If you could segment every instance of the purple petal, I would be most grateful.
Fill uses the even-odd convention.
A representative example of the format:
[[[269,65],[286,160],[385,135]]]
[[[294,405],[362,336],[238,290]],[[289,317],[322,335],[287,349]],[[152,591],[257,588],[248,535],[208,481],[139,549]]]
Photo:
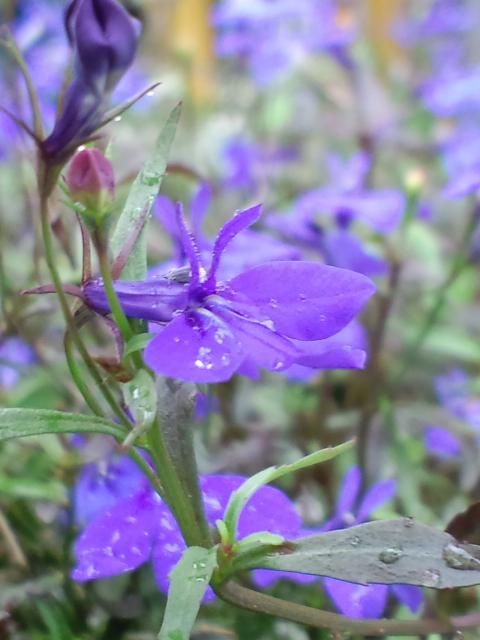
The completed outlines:
[[[345,514],[349,514],[353,513],[362,482],[362,476],[359,467],[354,466],[344,476],[336,503],[335,514],[340,518]]]
[[[173,516],[169,510],[165,509],[159,523],[159,529],[156,542],[153,549],[152,558],[152,562],[156,583],[160,591],[167,594],[169,585],[169,576],[173,568],[179,561],[186,546],[179,528]]]
[[[373,283],[363,275],[349,271],[312,262],[279,261],[255,267],[234,278],[230,282],[232,301],[238,295],[243,296],[256,305],[260,314],[274,323],[275,330],[288,337],[304,340],[317,340],[326,338],[338,332],[356,316],[362,307],[375,291]]]
[[[228,244],[244,229],[255,223],[261,215],[261,205],[257,205],[248,209],[236,213],[234,217],[227,221],[224,226],[220,229],[213,248],[213,255],[208,277],[207,284],[214,280],[221,258],[223,252]]]
[[[144,354],[146,364],[159,374],[191,382],[206,383],[221,382],[227,380],[235,373],[245,356],[244,350],[235,332],[223,320],[207,310],[202,309],[183,313],[175,318],[147,345]]]
[[[206,215],[212,199],[212,189],[208,183],[203,183],[198,188],[191,201],[190,207],[192,228],[197,241],[200,241],[200,245],[203,246],[209,244],[204,237],[202,231],[203,222]]]
[[[73,490],[73,500],[76,523],[83,527],[91,522],[104,512],[115,507],[123,499],[136,495],[145,484],[145,477],[136,464],[126,456],[121,456],[97,463],[88,464],[83,467],[78,477]]]
[[[298,357],[299,352],[291,341],[268,328],[263,324],[239,315],[227,309],[222,309],[219,313],[224,319],[235,331],[236,336],[246,353],[258,366],[271,371],[280,371],[291,366]]]
[[[433,426],[425,428],[423,439],[425,448],[428,453],[441,459],[449,460],[460,457],[462,450],[460,440],[453,434],[444,428]]]
[[[358,524],[369,518],[374,511],[393,498],[395,494],[397,485],[396,481],[392,479],[392,480],[381,481],[370,488],[366,493],[361,502],[358,510],[357,519]]]
[[[312,576],[304,574],[282,571],[274,571],[266,569],[258,569],[251,572],[251,577],[254,583],[259,587],[263,589],[267,589],[275,585],[279,580],[286,580],[300,584],[310,584],[319,579],[317,576]]]
[[[293,341],[295,345],[301,353],[301,357],[297,358],[296,364],[315,369],[360,369],[364,367],[367,355],[364,350],[355,348],[347,344],[338,344],[330,342],[330,338],[323,341],[304,342],[300,341]]]
[[[324,587],[335,606],[340,612],[349,617],[356,618],[380,618],[385,610],[388,596],[388,587],[385,585],[361,585],[330,578],[324,578]]]
[[[190,289],[197,287],[200,281],[200,255],[198,247],[194,238],[191,232],[187,227],[183,213],[183,209],[181,204],[177,202],[176,209],[176,217],[178,225],[181,244],[190,264],[191,270]]]
[[[386,261],[374,255],[368,253],[364,248],[360,240],[354,236],[351,232],[345,229],[337,229],[327,233],[322,237],[321,247],[327,263],[338,267],[350,269],[368,276],[376,276],[384,274],[387,269],[387,265]]]
[[[74,548],[76,565],[72,573],[73,579],[81,582],[89,580],[114,576],[134,569],[149,560],[158,529],[159,523],[167,510],[155,497],[149,489],[124,501],[92,522],[79,537]]]
[[[400,602],[409,608],[412,613],[417,613],[423,602],[423,592],[421,588],[417,586],[411,585],[394,584],[390,586],[391,591]]]

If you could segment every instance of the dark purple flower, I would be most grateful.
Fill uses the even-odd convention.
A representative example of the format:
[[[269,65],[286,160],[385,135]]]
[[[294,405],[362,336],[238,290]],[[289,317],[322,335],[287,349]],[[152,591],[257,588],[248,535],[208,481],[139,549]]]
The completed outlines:
[[[176,522],[168,508],[144,480],[134,495],[117,495],[116,503],[110,504],[106,510],[88,523],[85,529],[76,542],[74,550],[76,565],[72,573],[74,579],[81,582],[109,577],[133,570],[151,560],[157,585],[162,592],[167,593],[170,572],[179,560],[186,546]],[[290,500],[278,489],[268,486],[259,489],[245,506],[239,521],[239,539],[260,531],[268,531],[290,539],[298,537],[301,527],[301,520]],[[213,529],[218,519],[222,519],[231,494],[244,482],[245,478],[231,475],[209,475],[201,477],[201,486],[207,519]],[[104,499],[104,492],[101,488],[98,497],[91,491],[86,495],[97,504]],[[213,594],[210,590],[206,600],[212,599]]]
[[[66,93],[62,112],[51,134],[42,144],[42,150],[47,157],[54,158],[68,156],[74,148],[87,139],[100,124],[112,92],[133,61],[137,47],[140,27],[117,0],[72,0],[66,12],[66,30],[73,52],[74,59],[73,80]]]
[[[193,382],[212,383],[228,380],[247,360],[270,371],[282,371],[298,361],[307,366],[316,366],[313,359],[307,363],[301,360],[310,355],[310,343],[334,336],[353,319],[374,291],[373,283],[360,274],[311,262],[278,261],[256,266],[226,281],[217,281],[218,268],[225,250],[235,236],[257,220],[260,214],[260,207],[256,206],[239,213],[221,229],[215,241],[208,270],[201,265],[199,250],[194,238],[185,225],[182,214],[178,214],[182,243],[190,264],[189,285],[165,284],[165,279],[148,283],[119,283],[116,290],[127,315],[157,322],[167,322],[145,349],[145,362],[158,374]],[[85,289],[85,302],[98,310],[109,309],[100,282],[90,282]],[[173,291],[171,298],[166,300],[164,294]],[[170,318],[164,316],[170,304]]]
[[[24,373],[27,372],[37,359],[36,355],[31,346],[18,337],[12,336],[0,336],[0,390],[3,388],[8,389],[14,387],[19,381]]]
[[[421,589],[415,586],[407,585],[385,585],[379,584],[365,585],[357,584],[331,578],[324,578],[324,584],[326,591],[338,610],[349,617],[364,618],[377,618],[383,615],[390,592],[413,612],[418,610],[423,600]],[[360,500],[361,472],[357,467],[352,467],[344,477],[340,491],[337,499],[334,516],[322,526],[322,531],[328,531],[346,528],[366,521],[380,507],[393,498],[396,490],[396,482],[392,480],[382,481],[372,486]],[[354,577],[354,567],[352,567],[352,577]]]

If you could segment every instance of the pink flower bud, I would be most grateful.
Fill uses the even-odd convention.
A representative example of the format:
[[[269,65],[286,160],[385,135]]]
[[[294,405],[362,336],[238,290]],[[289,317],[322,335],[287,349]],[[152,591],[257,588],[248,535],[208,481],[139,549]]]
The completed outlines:
[[[113,168],[110,162],[99,149],[89,148],[76,153],[67,169],[66,182],[73,200],[83,206],[88,217],[98,220],[108,214],[114,198],[114,177]]]

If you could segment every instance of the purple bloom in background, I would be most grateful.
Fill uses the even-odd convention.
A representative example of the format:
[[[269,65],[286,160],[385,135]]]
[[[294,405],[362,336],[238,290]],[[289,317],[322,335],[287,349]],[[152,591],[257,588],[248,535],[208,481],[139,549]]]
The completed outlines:
[[[450,137],[441,145],[442,162],[448,177],[448,182],[444,190],[443,195],[448,198],[459,198],[477,192],[480,187],[480,150],[477,142],[480,135],[479,125],[472,120],[468,119],[461,122]]]
[[[371,276],[384,274],[387,265],[384,260],[366,250],[361,241],[352,231],[352,226],[356,223],[362,223],[378,234],[385,235],[394,231],[400,222],[405,208],[405,200],[401,192],[393,189],[372,190],[365,188],[365,182],[370,166],[371,160],[367,153],[358,153],[345,163],[338,156],[330,155],[328,164],[331,186],[315,189],[302,194],[295,203],[290,214],[277,214],[269,216],[268,223],[285,237],[291,238],[306,249],[321,253],[328,264],[351,269]]]
[[[480,105],[480,67],[448,69],[428,82],[422,88],[420,94],[426,107],[438,116],[449,117],[478,112]]]
[[[62,112],[51,134],[42,144],[42,149],[45,155],[51,158],[62,158],[69,155],[76,146],[86,140],[100,124],[113,90],[132,63],[136,52],[139,36],[139,23],[115,0],[72,0],[66,11],[66,30],[73,52],[73,79],[66,93]]]
[[[390,593],[413,612],[418,610],[423,600],[422,591],[419,587],[408,585],[384,585],[380,584],[364,585],[347,582],[332,578],[323,578],[324,586],[330,598],[340,612],[350,617],[363,618],[380,618],[384,612]],[[393,498],[396,490],[396,484],[394,480],[382,481],[372,486],[360,500],[361,479],[361,471],[355,466],[347,472],[342,482],[333,517],[322,526],[322,531],[328,531],[346,528],[366,521],[374,511]]]
[[[453,416],[470,426],[480,439],[480,399],[472,395],[470,389],[470,380],[463,370],[453,369],[442,376],[438,376],[435,380],[435,389],[438,401],[445,410]],[[462,443],[459,437],[443,427],[436,425],[428,425],[424,432],[424,445],[427,452],[435,457],[445,460],[458,460],[462,453]]]
[[[273,147],[251,142],[241,139],[233,139],[226,146],[224,150],[225,164],[225,186],[230,189],[235,189],[251,194],[256,192],[260,186],[267,182],[296,158],[297,154],[295,148],[283,147]]]
[[[273,2],[266,0],[222,0],[215,8],[212,15],[213,24],[217,31],[216,50],[220,57],[233,58],[246,63],[255,82],[260,85],[267,85],[286,76],[291,70],[300,65],[311,55],[321,52],[334,52],[350,44],[353,39],[353,29],[340,23],[336,2],[329,0],[277,0]]]
[[[374,292],[374,287],[370,280],[360,274],[312,262],[276,261],[251,268],[226,281],[217,281],[217,273],[224,251],[237,234],[259,219],[260,207],[256,206],[238,213],[222,227],[215,241],[208,271],[201,265],[198,245],[186,226],[180,211],[177,216],[183,247],[190,264],[189,284],[168,283],[166,278],[136,283],[120,283],[115,287],[126,314],[155,322],[167,322],[147,346],[144,353],[145,361],[156,373],[181,380],[203,383],[221,382],[229,379],[236,371],[249,364],[272,371],[281,371],[296,363],[321,369],[326,359],[325,353],[312,353],[312,344],[335,335],[351,321]],[[100,281],[92,281],[84,287],[85,302],[91,307],[104,313],[110,310]],[[338,365],[344,367],[345,351]],[[164,316],[170,304],[170,319]],[[332,359],[328,356],[328,368],[332,368]]]
[[[94,495],[95,489],[84,492],[84,485],[76,488],[77,504],[89,499],[97,505],[103,501],[107,508],[90,521],[76,542],[74,551],[76,562],[72,575],[75,580],[83,582],[88,580],[106,578],[133,570],[151,560],[158,588],[164,593],[168,592],[169,574],[179,560],[186,547],[176,522],[168,508],[144,479],[135,493],[128,495],[117,492],[117,499],[106,503],[104,489],[100,487],[98,495]],[[249,501],[240,518],[238,531],[240,539],[258,531],[268,531],[290,539],[298,538],[301,528],[301,519],[288,497],[276,488],[267,486],[259,489]],[[207,520],[213,528],[217,520],[222,518],[232,492],[244,482],[245,478],[231,475],[208,475],[201,477],[201,487]],[[210,589],[206,599],[211,600],[214,596]]]
[[[275,238],[251,229],[243,229],[241,234],[236,235],[229,244],[229,250],[222,255],[222,259],[218,267],[218,278],[222,280],[229,279],[251,267],[274,260],[294,260],[302,258],[301,252],[296,248]],[[156,202],[155,215],[168,232],[173,241],[174,247],[174,257],[173,262],[159,265],[149,271],[149,277],[155,277],[165,273],[167,267],[182,267],[189,263],[183,246],[181,230],[178,224],[175,204],[166,196],[160,195]],[[210,207],[212,199],[212,190],[208,184],[201,184],[193,196],[189,205],[191,225],[195,238],[197,247],[203,260],[208,262],[212,253],[214,242],[205,236],[202,229],[204,220]],[[251,251],[254,246],[256,251]]]
[[[30,368],[37,360],[36,355],[32,347],[19,338],[12,336],[0,336],[0,389],[9,389],[15,386],[21,378],[23,373],[27,372]]]

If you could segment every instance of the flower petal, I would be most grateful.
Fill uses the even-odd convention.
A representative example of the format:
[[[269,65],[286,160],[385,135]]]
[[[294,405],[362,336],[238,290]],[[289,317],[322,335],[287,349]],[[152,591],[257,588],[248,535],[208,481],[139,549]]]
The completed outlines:
[[[417,613],[423,602],[423,592],[420,587],[412,585],[395,584],[390,587],[396,598],[403,604],[409,608],[412,613]]]
[[[362,480],[362,475],[359,467],[354,466],[344,475],[339,494],[336,503],[335,514],[340,517],[347,513],[351,513],[354,511]]]
[[[331,578],[324,578],[324,586],[329,596],[338,610],[345,615],[352,618],[380,618],[384,612],[388,596],[388,587],[385,585],[364,585],[347,582]]]
[[[159,374],[191,382],[206,383],[221,382],[229,379],[236,371],[245,357],[245,353],[235,333],[222,319],[206,310],[185,312],[176,317],[147,345],[144,354],[146,364]]]
[[[357,521],[359,523],[369,518],[374,511],[393,498],[396,492],[397,484],[395,480],[391,479],[391,480],[382,481],[372,486],[367,492],[362,500],[358,510]]]
[[[151,491],[147,490],[124,501],[92,522],[77,540],[74,549],[76,564],[71,577],[80,582],[118,575],[132,570],[149,560],[157,532],[158,526],[166,507],[159,502]]]
[[[276,331],[288,337],[303,340],[317,340],[326,338],[338,332],[356,316],[362,307],[375,291],[373,283],[361,274],[312,262],[279,261],[255,267],[232,279],[229,284],[231,291],[224,293],[234,301],[238,295],[240,305],[242,295],[256,305],[259,314],[273,322]]]
[[[423,440],[426,451],[430,454],[444,460],[451,460],[459,457],[462,451],[461,442],[458,437],[453,434],[443,427],[429,426],[424,430]]]

